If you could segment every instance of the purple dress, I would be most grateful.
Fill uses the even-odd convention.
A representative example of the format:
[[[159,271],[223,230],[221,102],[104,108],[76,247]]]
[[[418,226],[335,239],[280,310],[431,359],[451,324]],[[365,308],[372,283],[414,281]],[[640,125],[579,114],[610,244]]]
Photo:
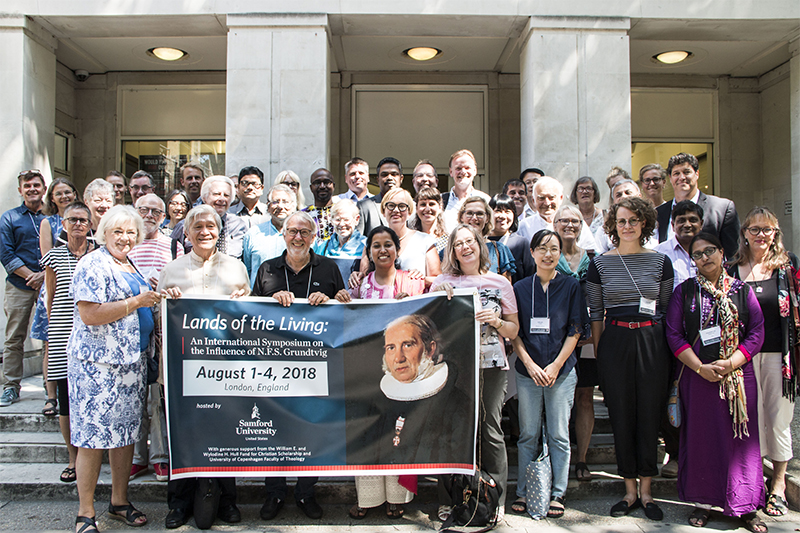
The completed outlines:
[[[760,350],[764,335],[763,315],[756,297],[748,287],[737,280],[729,292],[734,302],[747,307],[747,324],[740,324],[739,332],[740,348],[749,361],[742,366],[747,406],[749,436],[735,437],[727,400],[720,398],[719,383],[711,383],[687,367],[684,371],[679,384],[682,403],[682,422],[680,434],[678,489],[680,500],[722,508],[726,516],[741,516],[755,510],[765,502],[763,471],[758,432],[758,395],[755,377],[750,359]],[[666,317],[666,335],[671,351],[676,355],[690,346],[684,320],[685,310],[684,292],[693,285],[699,290],[696,280],[692,278],[677,287],[670,302]],[[703,321],[713,305],[713,298],[703,290],[702,295]],[[698,355],[702,342],[698,340],[692,348]],[[697,305],[692,301],[689,305],[694,314]]]

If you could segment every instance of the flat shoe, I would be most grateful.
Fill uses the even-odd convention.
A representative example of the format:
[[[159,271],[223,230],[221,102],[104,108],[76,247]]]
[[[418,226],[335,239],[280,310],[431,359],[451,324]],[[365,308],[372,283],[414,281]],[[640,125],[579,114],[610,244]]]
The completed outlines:
[[[271,520],[275,518],[283,507],[284,501],[276,497],[268,497],[260,510],[260,517],[264,520]]]
[[[297,501],[298,507],[305,513],[307,517],[314,519],[318,519],[322,517],[323,513],[322,509],[317,502],[314,496],[310,496],[310,497]]]
[[[615,517],[620,517],[628,515],[629,513],[638,508],[641,507],[641,503],[640,499],[635,500],[633,504],[628,504],[628,502],[624,499],[613,505],[610,512],[610,516]]]
[[[168,529],[172,529],[179,528],[187,522],[190,515],[185,508],[174,508],[170,509],[165,519],[165,527]]]
[[[555,497],[551,499],[549,510],[546,514],[547,518],[551,518],[555,519],[560,518],[564,515],[565,510],[564,499],[563,497]],[[559,506],[553,506],[553,502],[561,505]]]
[[[705,527],[710,520],[710,511],[706,509],[700,508],[696,508],[690,515],[688,519],[689,524],[694,527]]]
[[[393,519],[401,518],[404,513],[404,509],[402,505],[398,504],[388,504],[387,502],[386,511],[387,517]]]
[[[644,508],[645,516],[649,519],[655,521],[659,521],[663,520],[663,513],[659,506],[653,502],[650,502],[646,504],[645,503]]]
[[[591,481],[593,477],[590,470],[585,462],[578,462],[575,466],[576,479],[580,481]]]
[[[745,522],[745,528],[753,533],[765,533],[769,530],[766,525],[758,516],[756,511],[746,514],[739,517]]]
[[[76,516],[76,526],[79,524],[83,524],[77,532],[78,533],[90,533],[92,532],[97,533],[98,531],[96,523],[94,517]]]
[[[75,482],[77,478],[76,473],[76,469],[73,467],[66,467],[62,472],[60,476],[60,481],[66,483],[70,483]]]
[[[778,516],[782,516],[786,514],[788,510],[788,506],[786,500],[778,494],[769,494],[764,512],[769,516],[777,517]]]
[[[511,509],[513,513],[520,514],[525,514],[527,510],[527,506],[525,498],[519,498],[511,504]]]

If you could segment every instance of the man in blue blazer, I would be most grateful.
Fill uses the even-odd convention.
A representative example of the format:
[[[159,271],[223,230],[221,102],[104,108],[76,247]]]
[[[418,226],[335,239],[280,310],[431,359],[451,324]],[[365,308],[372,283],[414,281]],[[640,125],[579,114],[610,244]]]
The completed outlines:
[[[717,236],[723,245],[725,257],[730,260],[738,248],[738,244],[740,224],[734,203],[730,200],[703,193],[698,189],[699,163],[695,156],[687,153],[680,153],[670,158],[667,171],[671,181],[675,196],[673,201],[664,203],[656,208],[657,212],[659,242],[664,242],[672,236],[673,232],[670,222],[672,209],[676,203],[685,200],[690,200],[702,207],[704,214],[704,223],[702,231],[711,233]]]

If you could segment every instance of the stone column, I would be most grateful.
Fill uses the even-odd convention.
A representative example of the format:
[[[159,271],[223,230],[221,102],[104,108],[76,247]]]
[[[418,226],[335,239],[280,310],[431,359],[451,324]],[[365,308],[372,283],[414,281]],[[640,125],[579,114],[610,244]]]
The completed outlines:
[[[631,154],[629,39],[627,33],[631,25],[628,18],[531,17],[522,38],[521,55],[520,96],[521,158],[522,168],[538,167],[564,184],[566,196],[577,177],[589,174],[600,183],[603,196],[608,198],[608,192],[602,183],[611,166],[618,166],[630,170]]]
[[[0,189],[3,193],[0,197],[0,213],[21,204],[21,198],[17,191],[18,186],[17,177],[21,170],[39,169],[49,183],[52,177],[52,159],[54,150],[56,82],[56,39],[31,20],[21,15],[0,18],[0,94],[2,101],[0,108]],[[25,343],[25,350],[38,349],[41,345],[38,340],[33,345],[30,340]],[[4,313],[0,318],[0,336],[4,336],[6,321]],[[0,301],[4,298],[5,282],[0,282]],[[26,359],[26,375],[30,372]]]
[[[797,250],[800,243],[800,38],[796,38],[790,45],[791,58],[790,63],[790,86],[789,99],[791,143],[790,141],[791,153],[790,180],[791,186],[793,243],[785,243],[789,250]],[[796,448],[800,445],[800,441],[795,444]]]
[[[265,172],[265,181],[271,183],[280,170],[291,169],[299,175],[305,188],[307,201],[312,198],[308,189],[308,180],[312,171],[329,163],[329,106],[328,59],[329,49],[327,19],[325,15],[290,14],[228,15],[226,154],[226,169],[228,174],[236,173],[244,165],[256,165]]]

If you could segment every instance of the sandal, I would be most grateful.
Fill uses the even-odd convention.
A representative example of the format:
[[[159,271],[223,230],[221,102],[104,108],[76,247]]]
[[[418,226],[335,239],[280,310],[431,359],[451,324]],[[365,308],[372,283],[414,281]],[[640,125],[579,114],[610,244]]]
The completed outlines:
[[[145,514],[139,511],[129,502],[127,505],[115,506],[110,503],[109,504],[108,512],[110,517],[125,522],[128,526],[139,527],[143,526],[148,522]],[[136,521],[141,518],[144,518],[144,521],[138,522]],[[124,515],[119,513],[125,513]]]
[[[90,533],[92,532],[97,533],[98,531],[94,516],[93,517],[77,516],[75,524],[84,524],[77,531],[76,533]]]
[[[526,499],[521,497],[514,501],[511,505],[511,509],[513,513],[520,514],[524,514],[527,510],[527,506]]]
[[[437,513],[439,520],[443,522],[447,520],[450,516],[452,514],[453,506],[445,505],[439,505]]]
[[[404,513],[404,509],[402,504],[393,504],[387,503],[386,512],[388,518],[394,519],[398,519],[402,517]]]
[[[76,469],[73,467],[66,467],[62,472],[60,476],[60,481],[66,483],[70,483],[75,482],[77,478],[76,473]]]
[[[548,519],[551,518],[555,519],[563,517],[565,511],[564,498],[559,496],[560,497],[553,497],[550,502],[550,506],[548,511],[546,515]],[[553,506],[554,503],[558,505]]]
[[[710,520],[710,511],[706,509],[700,508],[695,508],[695,510],[690,514],[688,518],[688,522],[691,526],[700,528],[705,527]]]
[[[359,507],[357,503],[350,508],[348,513],[351,518],[359,520],[365,518],[368,512],[368,509]]]
[[[580,481],[591,481],[593,477],[586,463],[584,462],[578,462],[575,466],[575,472],[576,478]]]
[[[58,403],[56,398],[48,398],[45,402],[45,406],[42,411],[42,415],[50,417],[58,415],[57,407]]]
[[[756,511],[746,514],[739,517],[745,522],[745,528],[753,533],[765,533],[769,530],[766,525],[758,516]]]
[[[773,493],[768,496],[766,507],[765,507],[764,511],[766,515],[774,517],[786,515],[788,509],[788,505],[784,497]]]

